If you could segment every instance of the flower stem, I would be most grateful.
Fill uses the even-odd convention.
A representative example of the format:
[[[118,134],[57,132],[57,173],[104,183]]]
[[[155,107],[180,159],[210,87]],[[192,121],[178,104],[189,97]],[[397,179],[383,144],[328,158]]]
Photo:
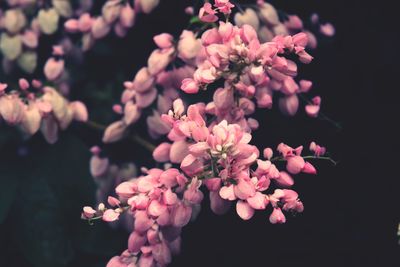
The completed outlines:
[[[314,159],[325,160],[330,161],[333,165],[337,165],[339,162],[336,161],[329,157],[319,156],[321,157],[315,156],[309,155],[311,156],[303,156],[303,159]],[[287,160],[280,156],[279,157],[275,157],[270,159],[271,162],[283,162]]]

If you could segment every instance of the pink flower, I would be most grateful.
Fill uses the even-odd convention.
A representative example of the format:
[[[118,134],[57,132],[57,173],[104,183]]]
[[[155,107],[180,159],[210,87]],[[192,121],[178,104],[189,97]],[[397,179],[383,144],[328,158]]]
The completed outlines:
[[[326,150],[326,148],[321,146],[317,144],[314,141],[310,143],[309,150],[313,152],[316,157],[323,156],[325,154]]]
[[[237,200],[236,208],[237,214],[244,220],[249,220],[254,214],[254,210],[247,202],[240,200],[238,202]]]
[[[221,13],[225,14],[229,14],[231,13],[231,9],[235,6],[228,0],[215,0],[215,4],[214,5]]]
[[[269,221],[273,224],[281,224],[286,222],[286,218],[280,208],[274,208],[272,213],[271,214],[269,218]]]
[[[169,161],[169,157],[171,146],[171,144],[169,143],[163,142],[165,143],[162,143],[158,146],[156,148],[153,152],[153,158],[158,162],[164,162]]]
[[[157,46],[161,49],[165,49],[169,48],[173,46],[173,36],[170,34],[166,33],[162,33],[162,34],[157,35],[153,37],[153,39]]]
[[[321,98],[317,96],[312,99],[312,104],[306,105],[305,109],[308,116],[309,115],[311,117],[318,117],[319,112],[320,110]]]
[[[102,217],[103,221],[110,222],[112,222],[118,220],[120,213],[119,213],[112,209],[107,209],[104,213]]]
[[[21,100],[19,99],[17,95],[8,95],[0,97],[0,114],[6,122],[10,124],[15,125],[21,122],[23,119],[25,115],[25,107]]]
[[[212,5],[209,3],[205,3],[202,8],[200,8],[198,17],[204,22],[212,23],[218,20],[218,17],[214,14],[216,14],[216,11],[212,9]]]
[[[92,218],[96,212],[97,211],[92,208],[93,207],[86,206],[83,209],[83,215],[87,218]]]
[[[181,35],[178,44],[177,48],[178,52],[178,56],[182,59],[186,61],[188,61],[192,60],[197,56],[200,51],[201,47],[201,42],[199,38],[198,40],[192,31],[184,30]]]
[[[199,85],[192,79],[191,78],[187,78],[183,80],[182,83],[181,89],[186,93],[190,94],[194,94],[198,93],[199,89]]]
[[[294,116],[297,112],[299,104],[299,102],[298,98],[296,94],[292,94],[294,95],[287,96],[280,99],[279,100],[279,107],[283,114],[290,116]]]
[[[326,24],[321,24],[320,27],[320,32],[326,36],[331,37],[335,35],[335,30],[334,26],[330,23],[324,23]]]

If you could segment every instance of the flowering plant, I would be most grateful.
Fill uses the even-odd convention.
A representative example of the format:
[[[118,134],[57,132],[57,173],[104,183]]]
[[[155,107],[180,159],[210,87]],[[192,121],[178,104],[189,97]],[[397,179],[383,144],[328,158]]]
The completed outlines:
[[[88,119],[91,111],[81,100],[71,101],[71,81],[68,66],[84,59],[85,53],[112,30],[120,37],[124,37],[134,24],[136,13],[150,13],[160,1],[150,0],[124,1],[107,0],[101,8],[101,15],[90,14],[92,1],[80,1],[76,6],[67,1],[14,1],[8,0],[4,12],[0,11],[1,47],[4,69],[8,73],[15,71],[15,63],[26,73],[37,73],[37,50],[41,34],[62,36],[53,47],[52,53],[43,65],[43,80],[20,78],[17,87],[11,88],[5,83],[0,84],[0,114],[6,125],[17,126],[25,136],[32,136],[40,129],[48,143],[56,143],[59,129],[66,129],[74,120],[104,131],[101,145],[91,147],[90,171],[98,186],[96,207],[84,206],[81,218],[91,222],[98,219],[129,229],[130,233],[127,249],[120,255],[112,258],[106,266],[165,266],[171,262],[171,255],[179,253],[181,228],[197,217],[207,190],[212,212],[223,215],[233,203],[239,217],[248,221],[257,210],[267,210],[271,224],[285,223],[288,213],[300,213],[305,209],[296,191],[290,189],[294,184],[293,176],[302,173],[314,175],[318,172],[311,160],[321,159],[333,161],[326,153],[325,148],[313,142],[308,147],[309,152],[303,152],[303,146],[293,148],[283,143],[277,145],[276,152],[268,146],[259,148],[251,144],[253,132],[265,125],[253,116],[258,109],[271,109],[277,106],[284,115],[293,116],[298,112],[302,99],[305,113],[312,118],[330,119],[320,112],[322,97],[316,96],[309,101],[306,96],[314,84],[309,80],[297,80],[298,67],[312,62],[313,56],[307,51],[317,47],[316,32],[306,28],[302,20],[297,16],[279,12],[269,3],[262,1],[246,6],[226,0],[207,1],[200,7],[187,7],[185,12],[192,17],[190,24],[177,38],[166,32],[153,37],[157,47],[149,56],[146,66],[139,69],[132,81],[125,81],[119,103],[112,108],[119,118],[105,126]],[[142,175],[137,174],[136,165],[130,161],[125,167],[111,163],[104,146],[129,139],[150,151],[157,167],[140,169]],[[334,35],[334,28],[330,23],[320,24],[318,15],[313,14],[309,24],[321,34],[329,37]],[[144,122],[147,127],[148,135],[157,142],[157,146],[135,133],[138,125]]]

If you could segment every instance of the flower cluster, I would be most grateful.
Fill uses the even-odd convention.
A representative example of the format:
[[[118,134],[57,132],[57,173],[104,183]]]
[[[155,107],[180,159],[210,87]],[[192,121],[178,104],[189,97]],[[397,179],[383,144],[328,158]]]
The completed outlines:
[[[108,222],[118,222],[130,232],[127,250],[109,261],[107,267],[136,266],[165,266],[171,262],[171,255],[180,253],[181,229],[199,214],[206,192],[210,200],[211,210],[217,214],[224,214],[233,203],[239,217],[244,220],[252,218],[256,210],[265,210],[269,215],[269,221],[273,224],[286,222],[287,213],[301,213],[305,208],[293,188],[295,175],[302,173],[315,175],[317,171],[308,159],[325,159],[326,148],[312,142],[309,147],[310,154],[303,156],[303,146],[293,148],[281,142],[277,147],[277,156],[269,146],[261,150],[250,143],[253,131],[261,126],[253,116],[257,108],[270,109],[277,107],[286,115],[293,116],[298,112],[301,99],[305,99],[304,112],[313,118],[320,117],[321,97],[315,96],[309,101],[305,96],[313,86],[312,81],[296,78],[301,64],[309,64],[314,59],[306,50],[317,46],[317,34],[333,37],[335,30],[330,23],[320,23],[319,15],[313,14],[308,25],[295,15],[280,13],[270,4],[260,0],[254,5],[242,5],[225,0],[206,1],[197,11],[193,6],[186,9],[187,14],[197,14],[177,38],[165,32],[153,37],[156,47],[148,58],[147,65],[139,70],[132,80],[124,82],[124,89],[119,102],[112,107],[119,118],[104,128],[103,144],[113,143],[129,136],[134,140],[144,141],[136,136],[130,136],[133,126],[142,119],[146,121],[149,137],[162,140],[155,148],[147,143],[146,147],[151,151],[158,168],[142,168],[142,175],[138,176],[135,163],[116,164],[97,146],[91,148],[90,171],[98,186],[96,208],[83,207],[82,218],[91,221],[98,219]],[[88,113],[84,104],[78,101],[69,102],[66,98],[69,93],[69,72],[66,65],[67,57],[79,58],[98,41],[113,32],[119,37],[125,37],[139,13],[149,13],[159,4],[159,0],[108,0],[100,5],[101,14],[94,14],[95,4],[92,0],[73,2],[62,0],[43,1],[35,0],[7,0],[0,12],[0,45],[5,72],[9,73],[16,63],[26,72],[33,73],[37,67],[37,62],[44,62],[43,71],[47,80],[44,84],[37,80],[20,79],[16,89],[9,89],[7,84],[0,84],[0,122],[16,126],[29,136],[41,130],[48,143],[56,142],[58,129],[66,129],[73,120],[84,122],[88,121]],[[48,60],[38,60],[39,37],[52,34],[57,41]],[[90,125],[103,127],[91,121]]]
[[[92,47],[97,39],[103,38],[113,30],[117,36],[124,37],[128,31],[134,24],[136,14],[142,12],[148,14],[159,4],[159,0],[141,0],[133,1],[108,0],[103,4],[101,15],[97,16],[91,14],[94,4],[93,0],[73,2],[62,0],[43,1],[35,0],[6,0],[4,12],[0,7],[0,31],[2,31],[0,39],[0,50],[4,57],[3,62],[7,69],[11,70],[16,63],[21,69],[28,73],[33,73],[37,67],[39,61],[37,52],[39,45],[39,38],[43,35],[54,35],[58,32],[78,33],[82,33],[81,44],[81,50],[86,51]],[[62,33],[63,39],[58,42],[71,45],[72,41],[69,37]],[[60,27],[60,24],[64,24],[64,27]]]
[[[200,8],[198,18],[202,26],[193,30],[185,29],[177,40],[171,34],[163,33],[153,37],[157,48],[151,53],[146,66],[139,70],[132,81],[126,81],[120,104],[114,105],[113,110],[122,117],[105,128],[103,143],[115,142],[129,135],[131,126],[140,120],[146,109],[153,109],[152,115],[145,116],[150,136],[155,139],[163,137],[163,141],[152,150],[154,161],[164,164],[164,168],[143,169],[143,176],[123,180],[107,200],[109,208],[101,202],[96,210],[88,206],[83,209],[82,217],[90,221],[100,219],[109,222],[117,221],[122,215],[134,224],[128,242],[128,250],[110,260],[107,266],[164,266],[171,262],[171,255],[180,252],[180,229],[199,214],[205,188],[209,191],[211,210],[218,214],[224,214],[233,203],[240,218],[248,221],[257,210],[270,210],[269,221],[274,224],[286,222],[286,213],[299,213],[305,209],[295,190],[290,189],[294,184],[293,176],[302,173],[315,175],[318,171],[307,159],[330,159],[323,156],[327,149],[312,142],[309,148],[311,155],[302,156],[303,146],[293,148],[283,143],[277,146],[278,155],[274,157],[272,149],[267,147],[262,152],[255,146],[250,144],[252,132],[260,126],[258,121],[250,117],[258,108],[274,108],[274,102],[278,97],[278,107],[284,114],[292,116],[297,113],[299,106],[299,95],[310,91],[313,82],[306,80],[297,80],[298,63],[309,64],[313,58],[305,49],[316,45],[315,36],[304,29],[302,21],[296,16],[288,16],[282,22],[273,6],[263,1],[258,1],[257,9],[253,6],[234,15],[235,25],[228,21],[235,5],[226,0],[220,0],[212,4],[207,2]],[[109,160],[101,157],[99,148],[94,148],[91,169],[94,177],[108,176]],[[188,96],[212,89],[212,100],[186,105],[181,98],[179,88]],[[306,102],[305,111],[310,117],[318,117],[322,98],[318,96]],[[321,31],[328,36],[333,35],[334,29],[328,25],[321,25]],[[218,21],[218,13],[225,14],[226,22]],[[314,15],[311,21],[318,26],[318,17]],[[100,199],[105,202],[105,191],[109,192],[108,186]]]
[[[277,149],[282,156],[272,159],[272,149],[266,148],[263,153],[265,160],[259,159],[260,153],[256,147],[249,144],[252,136],[237,124],[229,124],[224,120],[217,124],[211,123],[207,125],[205,118],[204,105],[190,105],[185,116],[182,100],[178,99],[173,102],[174,109],[167,114],[163,115],[163,119],[172,127],[167,137],[175,143],[162,143],[155,149],[153,155],[156,160],[164,162],[180,163],[180,170],[172,167],[165,170],[159,169],[143,169],[145,175],[123,182],[116,187],[117,199],[113,197],[108,198],[109,209],[102,202],[96,210],[90,207],[85,207],[82,214],[83,218],[91,220],[100,218],[106,222],[116,221],[124,211],[133,218],[134,226],[128,241],[128,249],[118,256],[111,259],[107,266],[153,266],[153,264],[164,266],[171,261],[171,254],[179,252],[181,228],[197,216],[204,194],[200,189],[203,184],[210,192],[209,197],[212,210],[217,214],[224,214],[229,208],[232,201],[236,201],[236,213],[244,220],[250,219],[256,210],[265,210],[270,206],[272,210],[268,220],[272,223],[284,223],[287,219],[282,211],[302,212],[304,208],[295,191],[288,189],[295,184],[291,174],[305,173],[316,174],[315,168],[301,156],[302,146],[295,149],[281,143]],[[286,162],[286,171],[280,171],[274,163],[278,158]],[[96,163],[103,172],[108,162],[95,156]],[[312,142],[312,150],[320,147]]]
[[[58,138],[58,131],[66,129],[73,120],[84,122],[88,120],[88,113],[84,104],[79,101],[70,102],[61,95],[56,89],[49,86],[43,86],[40,81],[34,80],[30,83],[25,79],[19,79],[19,89],[9,90],[7,84],[0,84],[0,118],[10,125],[16,125],[27,135],[32,135],[40,130],[48,143],[55,143]]]
[[[67,32],[72,33],[78,33],[82,34],[82,49],[85,51],[91,48],[94,44],[96,40],[104,38],[112,31],[119,37],[125,37],[129,29],[134,26],[136,15],[141,12],[148,14],[159,4],[159,0],[143,0],[131,1],[107,0],[105,4],[102,7],[101,14],[97,16],[93,16],[87,12],[81,13],[78,18],[71,18],[64,23],[64,26]]]

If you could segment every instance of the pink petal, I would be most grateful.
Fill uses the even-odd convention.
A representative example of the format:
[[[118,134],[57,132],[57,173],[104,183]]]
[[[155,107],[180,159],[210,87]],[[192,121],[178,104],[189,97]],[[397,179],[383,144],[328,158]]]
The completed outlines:
[[[254,210],[247,202],[239,200],[238,202],[237,200],[236,208],[237,214],[244,220],[249,220],[254,214]]]

